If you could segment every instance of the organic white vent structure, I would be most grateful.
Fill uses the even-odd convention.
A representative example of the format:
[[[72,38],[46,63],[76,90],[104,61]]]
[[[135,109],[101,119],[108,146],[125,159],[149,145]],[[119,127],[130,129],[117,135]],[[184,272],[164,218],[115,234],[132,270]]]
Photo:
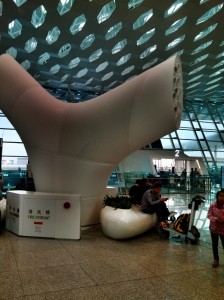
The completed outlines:
[[[41,86],[8,54],[2,54],[0,58],[0,108],[18,132],[23,142],[28,154],[32,169],[37,192],[64,193],[82,194],[81,225],[93,224],[99,222],[99,213],[109,177],[111,173],[121,160],[133,152],[179,128],[183,104],[182,79],[181,63],[178,56],[174,56],[114,89],[92,100],[80,103],[64,103],[53,97]]]

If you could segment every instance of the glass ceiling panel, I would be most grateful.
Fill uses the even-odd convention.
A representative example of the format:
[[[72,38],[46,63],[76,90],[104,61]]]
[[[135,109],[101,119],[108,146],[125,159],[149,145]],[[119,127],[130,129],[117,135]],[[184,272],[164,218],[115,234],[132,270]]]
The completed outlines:
[[[224,56],[224,52],[222,52],[216,56],[216,58],[220,58]]]
[[[146,57],[156,50],[157,46],[158,45],[154,45],[154,46],[148,48],[143,52],[142,53],[140,56],[140,59],[142,59]]]
[[[61,59],[62,58],[68,55],[71,50],[71,46],[68,42],[67,44],[63,45],[60,49],[58,53],[58,55]]]
[[[19,7],[27,1],[28,0],[13,0],[13,2],[17,5],[15,6]]]
[[[108,3],[109,4],[104,5],[97,17],[98,22],[99,24],[105,21],[110,18],[110,17],[116,8],[116,5],[115,0],[112,1]]]
[[[205,68],[206,65],[202,65],[204,66],[201,66],[197,68],[190,72],[189,71],[189,75],[195,74],[196,73],[200,71]]]
[[[208,47],[212,44],[213,40],[211,40],[201,45],[192,52],[192,55],[196,54],[202,51]]]
[[[70,11],[74,2],[74,0],[59,0],[58,7],[57,5],[57,10],[61,16],[68,12],[69,11]]]
[[[24,60],[26,61],[21,62],[21,66],[26,70],[28,70],[30,68],[31,64],[29,60]]]
[[[93,34],[88,35],[82,42],[81,41],[80,47],[83,51],[84,50],[91,46],[95,39],[95,35]]]
[[[42,5],[40,6],[35,10],[33,12],[31,20],[31,24],[36,28],[40,27],[44,22],[47,14],[47,12],[44,6]]]
[[[92,53],[89,58],[89,61],[92,62],[96,60],[100,57],[103,52],[103,51],[101,48],[97,50]]]
[[[169,50],[175,47],[179,44],[185,39],[185,35],[180,36],[182,37],[177,38],[170,43],[166,46],[166,50]]]
[[[117,66],[119,66],[127,62],[131,57],[131,53],[128,54],[120,58],[117,63]]]
[[[123,71],[121,73],[122,76],[130,73],[135,67],[133,66],[131,66],[127,68]]]
[[[13,39],[19,36],[20,34],[21,36],[22,30],[22,24],[18,21],[20,20],[15,19],[15,20],[10,23],[9,22],[8,29],[8,33]]]
[[[174,22],[165,32],[165,34],[166,36],[173,33],[178,30],[181,26],[183,26],[186,21],[187,17],[183,17],[185,18],[179,19],[179,20]]]
[[[201,56],[194,60],[191,64],[192,65],[196,64],[204,60],[208,57],[209,54],[204,54],[206,55]]]
[[[78,66],[78,65],[80,62],[80,58],[78,57],[70,61],[69,65],[68,63],[68,68],[71,69],[77,66]]]
[[[197,20],[196,25],[200,24],[201,23],[206,21],[212,17],[218,12],[222,9],[223,5],[224,4],[220,4],[216,6],[209,10],[202,16]]]
[[[169,7],[167,11],[165,11],[164,17],[166,18],[172,15],[178,11],[180,9],[181,9],[182,6],[188,2],[188,0],[178,0],[176,1]]]
[[[127,39],[125,39],[121,41],[116,44],[111,51],[113,55],[114,54],[115,54],[121,51],[127,44]]]
[[[49,53],[45,52],[45,53],[39,56],[38,63],[41,65],[43,65],[47,63],[50,58],[50,57]]]
[[[209,34],[214,30],[215,30],[215,29],[217,25],[217,24],[218,23],[214,24],[208,27],[202,31],[195,37],[194,41],[196,41],[202,38],[203,38]]]
[[[25,43],[25,45],[24,49],[25,49],[27,53],[31,53],[32,52],[36,49],[37,45],[37,40],[33,37]]]
[[[105,37],[106,40],[108,40],[115,37],[119,32],[122,28],[122,23],[120,22],[110,28],[106,34]]]
[[[80,78],[86,75],[88,71],[88,70],[89,69],[85,68],[81,70],[77,73],[76,77],[79,78]]]
[[[215,68],[222,66],[224,64],[224,60],[221,61],[217,64],[212,67]]]
[[[187,81],[189,83],[197,80],[203,76],[205,75],[202,74],[200,75],[199,75]]]
[[[107,62],[105,62],[101,64],[96,68],[96,72],[100,72],[104,70],[105,68],[106,70],[106,67],[110,64]]]
[[[137,43],[137,46],[139,46],[143,44],[149,40],[155,33],[155,28],[154,28],[150,30],[145,33],[138,39],[136,43]]]
[[[107,80],[113,76],[113,72],[112,72],[105,74],[101,79],[102,81],[106,81]]]
[[[17,54],[17,50],[13,47],[10,47],[7,51],[6,49],[6,53],[7,53],[13,57],[14,58],[16,58]]]
[[[215,85],[214,85],[210,87],[205,89],[204,91],[207,91],[215,88],[219,86],[219,84]]]
[[[60,69],[60,65],[58,64],[52,67],[51,68],[49,72],[51,74],[56,74]]]
[[[211,81],[206,83],[208,85],[212,84],[218,81],[223,79],[223,77],[218,77],[220,78],[217,78]]]
[[[209,76],[209,77],[213,77],[219,75],[223,72],[224,72],[224,69],[220,69],[220,70],[216,72]]]
[[[57,41],[60,35],[60,28],[59,30],[58,26],[54,26],[56,27],[52,28],[52,30],[48,31],[48,33],[46,39],[46,40],[49,45],[52,44]]]
[[[75,19],[74,20],[70,28],[70,31],[72,35],[76,34],[77,33],[83,29],[84,25],[85,25],[87,20],[86,19],[85,14],[83,14],[81,15]]]
[[[130,10],[135,8],[141,4],[144,0],[130,0],[128,3],[128,9]]]
[[[133,24],[133,30],[135,30],[139,28],[144,25],[144,24],[148,22],[148,21],[153,15],[153,11],[151,8],[150,10],[142,14]]]
[[[144,65],[143,65],[142,69],[144,70],[151,67],[152,66],[158,61],[158,58],[156,58],[152,60]]]

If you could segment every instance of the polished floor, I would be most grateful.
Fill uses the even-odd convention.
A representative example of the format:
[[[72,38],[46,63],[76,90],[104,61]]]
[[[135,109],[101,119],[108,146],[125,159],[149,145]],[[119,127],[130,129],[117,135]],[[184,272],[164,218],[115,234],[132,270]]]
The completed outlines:
[[[104,236],[99,225],[82,229],[81,240],[77,241],[20,237],[5,230],[0,236],[0,299],[55,300],[86,299],[90,300],[113,299],[137,299],[141,300],[148,299],[162,300],[191,299],[203,300],[208,299],[224,299],[224,253],[220,244],[220,267],[216,269],[212,268],[212,256],[211,243],[208,229],[207,212],[210,203],[214,201],[214,194],[205,195],[206,201],[200,208],[196,215],[195,224],[202,233],[198,244],[185,243],[184,239],[177,239],[172,236],[167,240],[163,239],[153,229],[142,235],[129,240],[113,240]],[[192,196],[174,194],[169,196],[168,206],[170,210],[176,210],[179,214],[188,210],[188,204]]]

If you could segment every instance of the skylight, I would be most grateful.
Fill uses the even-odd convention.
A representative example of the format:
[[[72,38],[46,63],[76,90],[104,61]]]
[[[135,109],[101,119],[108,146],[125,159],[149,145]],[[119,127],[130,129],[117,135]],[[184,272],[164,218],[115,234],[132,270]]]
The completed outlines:
[[[92,53],[89,58],[89,61],[92,62],[96,60],[100,57],[103,52],[102,48],[101,48],[97,50]]]
[[[60,49],[58,53],[58,55],[61,59],[62,58],[68,55],[71,50],[71,46],[68,42],[67,44],[63,45]]]
[[[58,7],[57,5],[57,10],[61,16],[68,12],[69,11],[70,11],[74,2],[74,0],[59,0]]]
[[[50,57],[49,53],[46,52],[44,53],[43,54],[39,56],[38,63],[38,64],[43,65],[47,63],[50,58]]]
[[[153,65],[158,61],[158,58],[156,58],[152,60],[144,65],[143,65],[142,69],[144,70],[151,67]]]
[[[122,50],[126,45],[127,43],[127,39],[125,39],[121,41],[116,44],[111,51],[113,53],[111,54],[115,54]]]
[[[137,43],[137,46],[139,46],[143,44],[149,40],[155,33],[155,28],[154,28],[150,30],[145,33],[138,39],[136,43]]]
[[[201,66],[197,68],[190,72],[189,71],[189,75],[195,74],[196,73],[200,71],[205,68],[206,65],[202,65],[204,66]]]
[[[134,65],[131,66],[127,68],[123,71],[121,73],[122,77],[123,76],[128,74],[135,68]]]
[[[186,21],[187,17],[183,17],[185,18],[180,19],[177,21],[176,21],[166,30],[165,34],[166,36],[173,33],[178,30],[181,26],[183,26]]]
[[[84,50],[89,47],[91,46],[95,39],[95,35],[93,34],[88,35],[82,42],[81,41],[80,47],[83,51]]]
[[[205,55],[199,57],[194,60],[191,64],[192,65],[196,64],[204,60],[208,57],[209,54],[205,54]]]
[[[166,18],[172,15],[178,11],[180,9],[181,9],[182,6],[187,3],[188,0],[178,0],[174,2],[165,13],[164,16]]]
[[[122,23],[120,22],[116,24],[110,28],[107,32],[105,36],[105,39],[108,40],[115,37],[119,32],[122,28]]]
[[[15,6],[19,7],[24,4],[27,0],[13,0],[13,2],[17,5]]]
[[[96,69],[96,71],[97,73],[103,71],[109,64],[107,61],[99,65]]]
[[[109,4],[104,5],[99,14],[97,17],[98,22],[99,24],[105,21],[110,18],[110,17],[116,8],[116,5],[115,0],[112,1],[108,3]]]
[[[212,44],[213,40],[211,40],[201,45],[192,52],[192,56],[193,55],[202,51],[208,47]]]
[[[212,17],[222,9],[223,5],[224,4],[220,4],[216,6],[209,10],[202,16],[198,19],[196,25],[200,24],[201,23],[206,21]]]
[[[89,69],[85,68],[81,70],[77,73],[76,77],[79,78],[80,78],[86,75],[88,71],[88,70]]]
[[[27,53],[31,53],[32,52],[36,49],[37,45],[37,40],[33,37],[25,43],[25,45],[24,49],[25,49]]]
[[[144,25],[144,24],[148,22],[148,21],[153,15],[153,10],[151,9],[148,11],[147,11],[140,16],[133,24],[133,30],[135,30],[139,28]]]
[[[17,56],[17,51],[14,47],[10,47],[10,48],[6,50],[6,54],[7,53],[13,57],[14,58],[18,57]]]
[[[73,35],[77,33],[82,30],[87,20],[86,19],[85,14],[83,14],[81,15],[75,19],[74,20],[70,28],[71,35],[72,33]]]
[[[199,33],[195,38],[194,41],[196,41],[202,38],[203,38],[209,34],[216,28],[217,24],[218,23],[214,24],[208,27],[204,30]]]
[[[145,58],[146,57],[156,50],[157,46],[158,45],[154,45],[154,46],[148,48],[144,51],[141,53],[140,58],[141,59]]]
[[[127,62],[131,57],[131,53],[128,54],[120,58],[117,63],[117,66],[119,66]]]
[[[20,20],[15,19],[15,20],[10,23],[9,22],[8,29],[8,33],[13,39],[19,36],[20,34],[21,36],[22,30],[22,24],[18,21]]]
[[[68,68],[71,69],[77,66],[78,66],[78,65],[80,62],[80,58],[78,57],[70,61],[69,65],[68,63]]]
[[[128,9],[130,10],[135,8],[141,4],[144,0],[130,0],[128,3]]]
[[[55,74],[60,70],[60,66],[61,65],[57,64],[52,67],[51,68],[49,72],[51,74]]]
[[[182,37],[177,38],[167,45],[166,50],[169,50],[175,47],[179,44],[185,39],[185,35],[180,36]]]
[[[31,20],[31,24],[36,28],[40,27],[44,22],[46,17],[47,12],[44,6],[42,5],[40,6],[35,10],[33,12]]]
[[[60,28],[59,30],[58,26],[54,26],[56,27],[52,28],[52,30],[48,31],[48,33],[46,39],[46,40],[49,45],[52,44],[57,41],[60,35]]]
[[[107,80],[113,76],[113,72],[112,72],[105,74],[101,79],[102,81],[106,81]]]

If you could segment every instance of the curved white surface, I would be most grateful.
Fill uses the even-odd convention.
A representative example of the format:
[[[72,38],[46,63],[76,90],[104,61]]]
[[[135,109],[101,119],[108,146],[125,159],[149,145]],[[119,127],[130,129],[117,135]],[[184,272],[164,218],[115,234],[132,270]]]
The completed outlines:
[[[113,239],[127,239],[141,234],[145,232],[156,225],[157,221],[157,217],[156,214],[148,214],[141,212],[140,207],[134,206],[130,209],[115,209],[109,206],[106,206],[102,208],[100,215],[100,220],[103,233],[107,236]]]
[[[89,101],[78,103],[65,103],[53,97],[43,88],[8,54],[2,54],[0,58],[0,108],[20,135],[26,149],[29,159],[37,192],[82,194],[81,225],[89,225],[99,222],[99,215],[107,183],[110,175],[120,161],[133,152],[154,141],[178,129],[181,118],[183,102],[182,77],[181,64],[178,56],[173,56],[166,61],[150,69],[112,90]]]

